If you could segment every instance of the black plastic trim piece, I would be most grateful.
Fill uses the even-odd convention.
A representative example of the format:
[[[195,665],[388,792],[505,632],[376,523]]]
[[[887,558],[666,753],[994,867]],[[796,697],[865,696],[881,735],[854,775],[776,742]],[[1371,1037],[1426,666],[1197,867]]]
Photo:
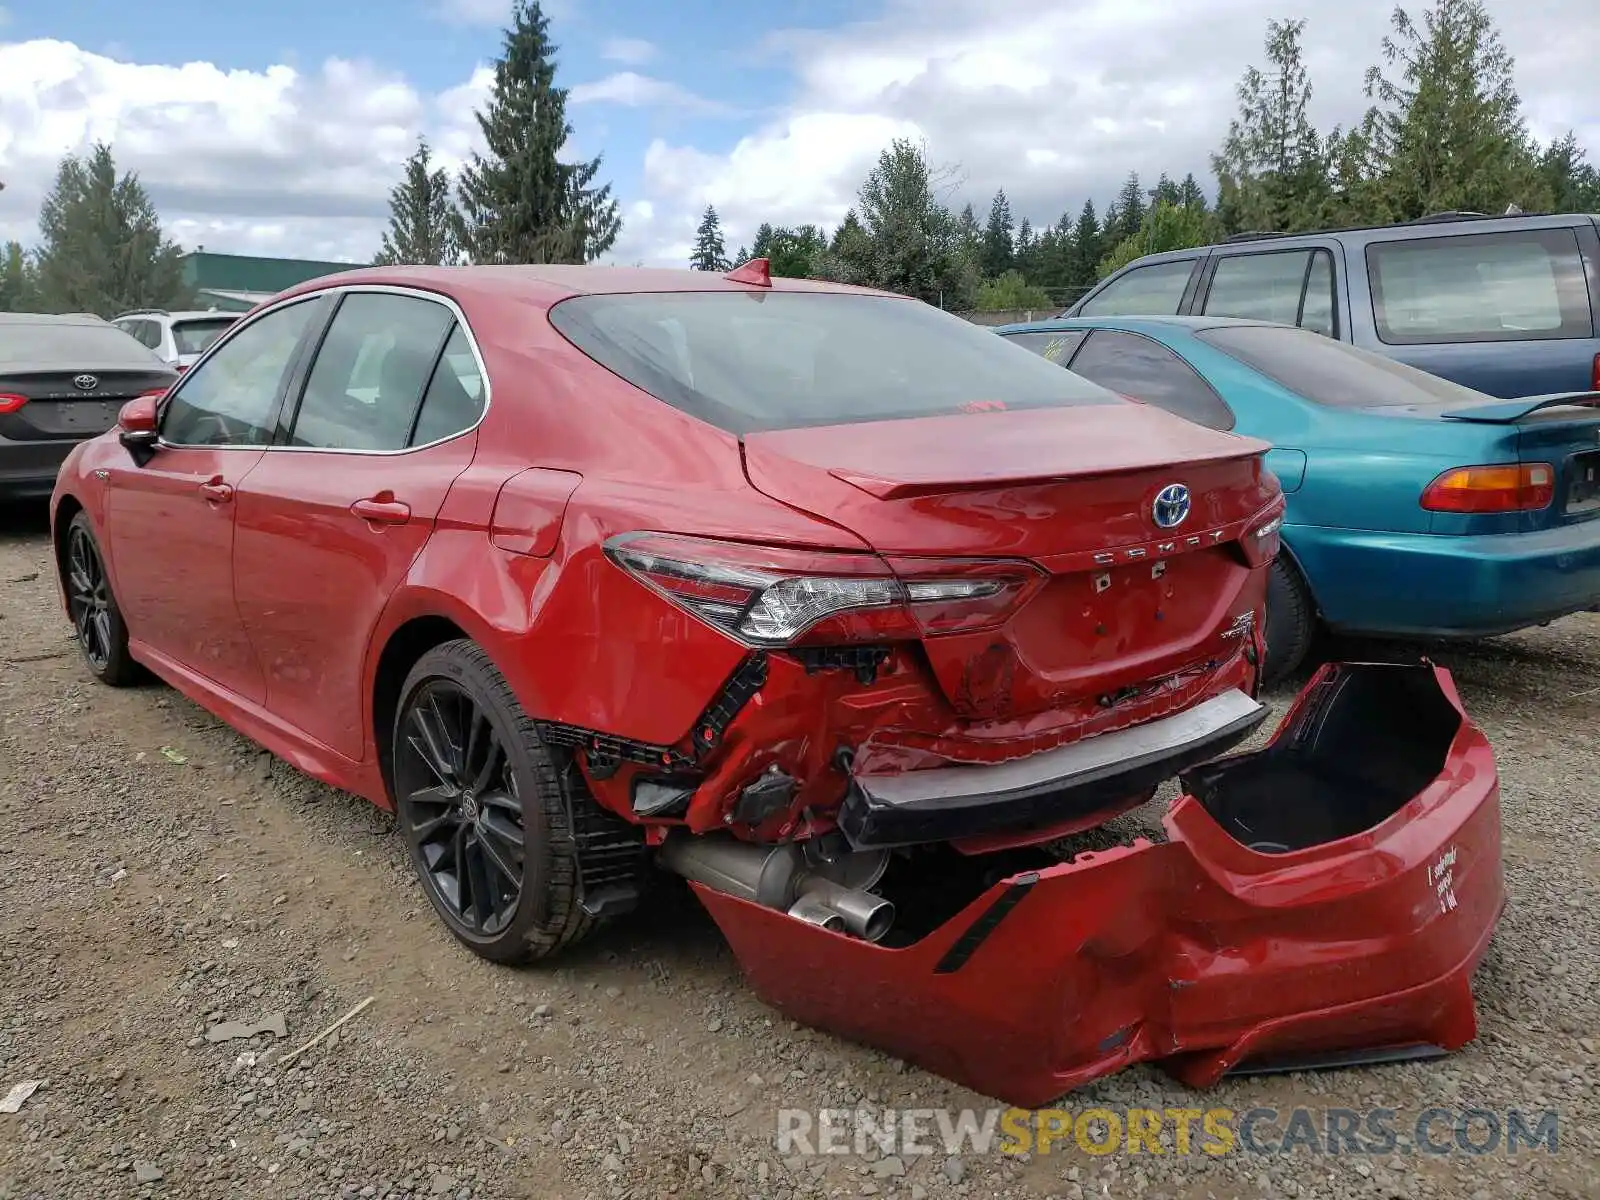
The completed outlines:
[[[1096,751],[1108,748],[1100,739],[1135,733],[1139,740],[1158,737],[1154,747],[1131,747],[1128,759],[1075,768],[1069,760],[1090,742],[1080,742],[999,767],[939,768],[874,778],[853,775],[838,817],[838,826],[855,849],[876,849],[1027,832],[1089,815],[1154,787],[1236,746],[1261,724],[1269,710],[1235,691],[1173,716],[1090,739]],[[1185,722],[1208,704],[1227,703],[1221,724],[1162,745],[1158,738],[1163,722]]]
[[[1011,886],[997,897],[986,910],[975,919],[939,960],[934,969],[934,974],[949,974],[961,969],[986,939],[991,935],[1001,922],[1039,881],[1038,872],[1030,872],[1011,881]]]
[[[643,742],[569,724],[547,721],[538,722],[539,733],[548,743],[579,752],[590,775],[597,780],[611,778],[624,762],[654,767],[670,773],[691,772],[718,747],[724,734],[743,707],[766,683],[769,662],[765,652],[753,652],[742,661],[698,719],[692,733],[693,753],[669,746]]]

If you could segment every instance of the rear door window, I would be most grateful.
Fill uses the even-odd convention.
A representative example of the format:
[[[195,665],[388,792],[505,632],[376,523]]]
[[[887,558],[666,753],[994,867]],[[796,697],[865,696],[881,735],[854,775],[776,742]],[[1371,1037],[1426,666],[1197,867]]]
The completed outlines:
[[[1232,430],[1235,416],[1224,401],[1196,371],[1175,352],[1151,338],[1123,331],[1095,330],[1070,364],[1071,371],[1107,388],[1164,409],[1180,417],[1219,430]]]
[[[1197,259],[1185,259],[1135,267],[1117,278],[1086,302],[1077,315],[1111,316],[1176,315]]]
[[[1366,252],[1377,332],[1383,343],[1397,345],[1586,338],[1593,335],[1593,319],[1583,265],[1575,232],[1568,228],[1554,228],[1370,243]]]
[[[1287,325],[1298,325],[1330,336],[1334,333],[1331,255],[1324,249],[1300,249],[1227,255],[1218,259],[1202,310],[1206,315],[1269,321]]]
[[[407,447],[426,390],[455,321],[450,309],[432,300],[388,293],[352,293],[344,297],[318,351],[297,410],[289,442],[292,446],[345,451],[394,451]]]

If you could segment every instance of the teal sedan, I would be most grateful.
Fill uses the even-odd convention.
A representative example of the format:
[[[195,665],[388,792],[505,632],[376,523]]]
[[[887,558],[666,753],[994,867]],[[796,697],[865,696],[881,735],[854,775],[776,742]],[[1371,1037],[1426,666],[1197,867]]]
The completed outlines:
[[[1268,598],[1266,678],[1279,679],[1300,667],[1318,631],[1413,639],[1471,639],[1520,630],[1600,605],[1600,393],[1588,392],[1501,400],[1305,329],[1253,321],[1198,317],[1068,319],[1006,326],[995,332],[1109,389],[1217,429],[1235,431],[1272,443],[1267,463],[1282,483],[1288,507]]]

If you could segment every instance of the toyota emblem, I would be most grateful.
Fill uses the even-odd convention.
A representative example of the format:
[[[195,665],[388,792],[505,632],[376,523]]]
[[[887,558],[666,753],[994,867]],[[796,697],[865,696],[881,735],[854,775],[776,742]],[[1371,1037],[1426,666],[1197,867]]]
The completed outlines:
[[[1161,529],[1172,529],[1182,524],[1189,515],[1191,507],[1191,499],[1189,490],[1186,485],[1175,483],[1166,486],[1157,494],[1152,507],[1152,513],[1155,524]]]
[[[87,392],[97,388],[99,381],[96,376],[89,374],[81,374],[73,378],[73,384],[78,390]]]

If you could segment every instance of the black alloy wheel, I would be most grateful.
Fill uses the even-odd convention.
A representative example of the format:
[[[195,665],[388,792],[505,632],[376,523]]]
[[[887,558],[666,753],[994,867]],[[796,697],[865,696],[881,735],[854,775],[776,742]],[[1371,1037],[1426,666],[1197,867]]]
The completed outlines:
[[[466,639],[444,643],[422,655],[402,685],[391,744],[390,777],[398,823],[427,896],[452,933],[478,955],[502,963],[521,962],[554,954],[587,933],[597,922],[581,909],[576,862],[569,834],[568,800],[552,758],[500,672],[479,645]]]
[[[504,745],[490,718],[466,690],[448,679],[429,680],[409,699],[403,729],[405,744],[398,748],[396,783],[408,836],[424,863],[427,883],[463,932],[472,937],[493,937],[505,931],[515,915],[524,882],[524,816],[517,781]]]
[[[86,514],[80,511],[72,519],[67,531],[65,551],[60,561],[59,570],[74,634],[85,662],[96,679],[111,686],[126,686],[138,681],[143,673],[128,651],[128,634],[107,574],[103,557]]]
[[[67,564],[67,591],[70,617],[83,654],[90,667],[98,674],[103,673],[109,665],[112,653],[112,638],[108,583],[99,553],[88,530],[75,524],[69,533]]]

